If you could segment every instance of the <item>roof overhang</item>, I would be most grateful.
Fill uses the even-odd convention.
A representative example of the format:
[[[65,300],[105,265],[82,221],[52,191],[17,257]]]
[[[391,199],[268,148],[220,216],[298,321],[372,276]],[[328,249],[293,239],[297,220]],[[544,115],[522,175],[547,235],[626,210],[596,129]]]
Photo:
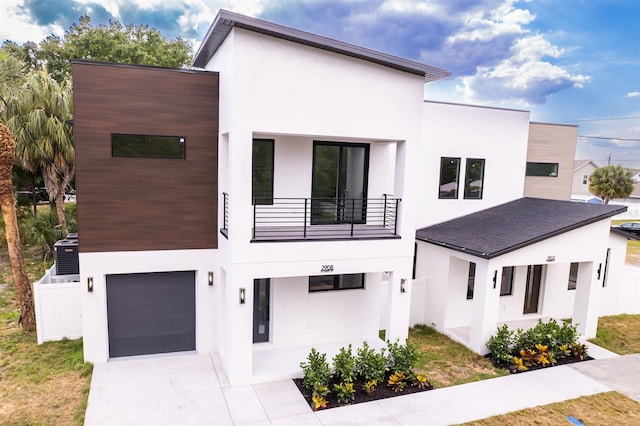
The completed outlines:
[[[367,61],[398,70],[423,77],[426,83],[445,78],[451,75],[450,71],[391,55],[321,36],[221,9],[211,25],[194,58],[192,65],[199,68],[204,68],[234,27],[243,29],[332,52]]]
[[[616,227],[611,227],[610,233],[620,236],[621,236],[630,240],[640,241],[640,234],[636,234],[631,232],[628,232]]]

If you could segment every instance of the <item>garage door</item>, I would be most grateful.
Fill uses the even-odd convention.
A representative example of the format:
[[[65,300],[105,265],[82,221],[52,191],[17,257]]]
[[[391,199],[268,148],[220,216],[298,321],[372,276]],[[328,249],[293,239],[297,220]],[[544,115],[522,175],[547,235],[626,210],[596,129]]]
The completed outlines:
[[[109,356],[114,357],[195,350],[195,271],[190,271],[108,275],[106,279],[109,344]]]

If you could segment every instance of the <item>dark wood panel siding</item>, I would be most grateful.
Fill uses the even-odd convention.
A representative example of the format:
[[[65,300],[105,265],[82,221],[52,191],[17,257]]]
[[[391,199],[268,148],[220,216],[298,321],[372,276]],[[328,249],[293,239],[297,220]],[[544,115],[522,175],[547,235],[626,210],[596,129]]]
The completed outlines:
[[[76,156],[76,181],[78,212],[79,250],[83,252],[217,248],[217,213],[218,77],[217,73],[122,65],[73,62],[74,99],[74,125]],[[127,158],[111,158],[111,133],[184,136],[186,140],[186,159]]]

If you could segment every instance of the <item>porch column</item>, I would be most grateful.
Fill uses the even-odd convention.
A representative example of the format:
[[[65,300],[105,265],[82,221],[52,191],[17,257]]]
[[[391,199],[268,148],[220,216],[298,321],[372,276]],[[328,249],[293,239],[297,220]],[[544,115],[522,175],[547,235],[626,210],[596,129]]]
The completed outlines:
[[[497,268],[490,267],[489,261],[478,261],[476,264],[476,269],[469,340],[469,347],[474,351],[480,354],[485,354],[489,352],[486,347],[486,343],[490,336],[495,333],[497,325],[499,302],[499,296],[500,286],[499,280],[501,275]],[[496,280],[495,289],[493,279],[495,274]]]
[[[593,262],[585,262],[579,264],[573,315],[572,320],[573,324],[577,326],[577,331],[587,338],[592,338],[596,336],[600,304],[601,284],[602,275],[604,272],[604,265],[602,265],[601,278],[598,280],[598,269]]]
[[[404,274],[398,271],[394,271],[390,273],[389,284],[387,295],[387,302],[389,306],[389,313],[386,326],[386,339],[392,341],[398,339],[403,343],[408,336],[410,312],[411,290],[411,273],[406,271]],[[403,278],[405,280],[404,287],[407,291],[402,293]]]
[[[231,273],[227,273],[226,280],[226,286],[222,303],[225,304],[224,311],[225,318],[220,322],[224,337],[224,348],[222,352],[222,357],[224,368],[231,385],[242,385],[251,383],[253,367],[253,337],[252,332],[253,310],[253,277],[243,272],[243,266],[232,266]],[[240,289],[244,289],[245,304],[240,303]]]

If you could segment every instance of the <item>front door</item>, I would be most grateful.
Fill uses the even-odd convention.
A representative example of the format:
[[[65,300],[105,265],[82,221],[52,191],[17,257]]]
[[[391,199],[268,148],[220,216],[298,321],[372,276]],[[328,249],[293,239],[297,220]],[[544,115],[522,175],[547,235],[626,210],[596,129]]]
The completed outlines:
[[[369,144],[353,144],[315,141],[314,145],[313,160],[311,217],[311,224],[364,223],[366,218],[367,176],[368,172]]]
[[[270,278],[263,278],[261,279],[254,279],[254,293],[253,316],[253,343],[269,342],[270,296]]]
[[[538,309],[541,283],[542,271],[542,265],[529,265],[528,267],[524,307],[523,312],[524,314],[537,313]]]

